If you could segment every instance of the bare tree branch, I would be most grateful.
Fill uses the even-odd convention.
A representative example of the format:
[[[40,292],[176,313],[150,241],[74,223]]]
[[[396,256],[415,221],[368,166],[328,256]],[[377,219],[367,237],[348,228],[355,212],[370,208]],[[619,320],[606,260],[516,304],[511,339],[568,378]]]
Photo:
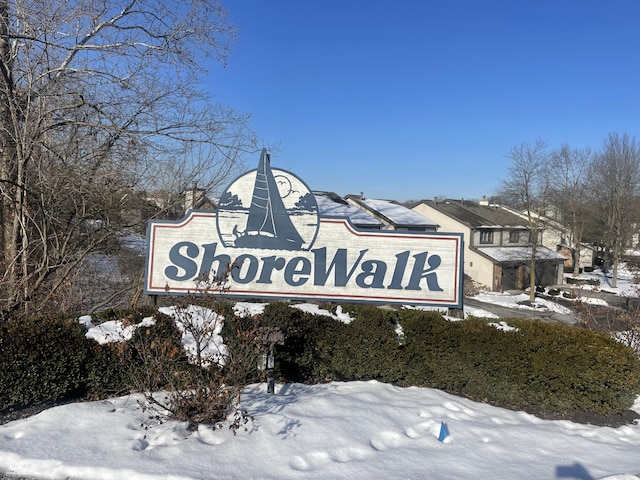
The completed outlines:
[[[201,88],[207,57],[224,62],[237,34],[218,1],[104,0],[0,0],[0,272],[0,288],[8,293],[0,303],[0,314],[21,308],[36,311],[54,303],[52,299],[61,288],[72,291],[76,282],[81,281],[85,258],[95,254],[112,255],[119,251],[118,237],[125,227],[143,233],[147,220],[158,212],[145,198],[145,193],[163,189],[172,200],[194,182],[205,188],[219,188],[242,162],[243,153],[256,151],[255,137],[249,128],[249,116],[214,102]]]

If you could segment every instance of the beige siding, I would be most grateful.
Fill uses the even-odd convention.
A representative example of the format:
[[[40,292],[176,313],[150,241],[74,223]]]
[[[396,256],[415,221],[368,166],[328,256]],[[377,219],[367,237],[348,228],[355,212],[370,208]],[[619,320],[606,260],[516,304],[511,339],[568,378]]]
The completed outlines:
[[[471,235],[470,228],[451,218],[423,203],[414,206],[413,210],[430,219],[436,222],[440,225],[439,232],[444,233],[462,233],[464,241],[464,273],[475,281],[492,289],[495,288],[494,281],[493,263],[489,260],[469,248],[471,244]],[[493,237],[498,236],[500,232],[496,232]]]

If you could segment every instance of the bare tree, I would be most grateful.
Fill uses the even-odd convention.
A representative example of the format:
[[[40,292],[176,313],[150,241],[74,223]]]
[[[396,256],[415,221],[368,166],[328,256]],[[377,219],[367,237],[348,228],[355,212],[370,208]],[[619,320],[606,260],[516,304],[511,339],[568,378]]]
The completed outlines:
[[[524,142],[511,148],[507,154],[511,162],[508,176],[501,184],[501,195],[509,200],[510,205],[523,210],[526,214],[531,251],[530,270],[530,301],[535,302],[536,280],[536,266],[537,248],[541,243],[540,233],[549,195],[549,162],[545,142],[539,138],[532,143]]]
[[[559,149],[553,151],[550,156],[550,165],[551,173],[549,177],[551,188],[551,197],[554,205],[562,215],[562,223],[569,226],[571,233],[570,242],[574,253],[573,260],[573,276],[579,276],[581,248],[585,226],[591,212],[591,193],[589,192],[592,155],[590,149],[573,149],[564,143]]]
[[[178,193],[196,180],[204,189],[223,182],[238,163],[244,151],[256,151],[253,135],[248,129],[248,117],[213,101],[200,89],[205,71],[202,67],[209,56],[223,63],[237,34],[218,1],[104,0],[0,0],[0,293],[0,316],[12,314],[22,308],[36,311],[45,308],[62,289],[69,288],[86,258],[95,252],[114,252],[119,231],[145,220],[144,215],[132,216],[131,211],[145,209],[145,200],[137,193],[162,188]]]
[[[640,190],[640,148],[635,139],[625,134],[610,133],[604,143],[602,148],[595,156],[592,172],[593,186],[592,194],[597,200],[595,208],[604,229],[603,238],[605,245],[611,252],[613,268],[612,277],[612,287],[617,287],[617,278],[618,266],[623,254],[625,244],[632,234],[632,226],[637,216],[639,206],[637,200]]]

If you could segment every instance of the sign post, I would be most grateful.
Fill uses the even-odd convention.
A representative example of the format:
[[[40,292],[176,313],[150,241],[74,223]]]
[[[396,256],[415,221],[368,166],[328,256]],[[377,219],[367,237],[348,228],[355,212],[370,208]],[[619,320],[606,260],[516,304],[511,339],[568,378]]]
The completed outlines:
[[[267,393],[274,394],[275,390],[275,345],[283,345],[285,341],[285,333],[278,327],[260,327],[261,337],[261,344],[267,346],[268,350],[268,353],[264,354],[259,369],[267,371]]]

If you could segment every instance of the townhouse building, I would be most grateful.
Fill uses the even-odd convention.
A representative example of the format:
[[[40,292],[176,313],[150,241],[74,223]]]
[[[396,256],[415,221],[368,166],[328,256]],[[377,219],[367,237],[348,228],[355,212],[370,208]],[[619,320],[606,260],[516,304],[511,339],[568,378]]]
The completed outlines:
[[[563,280],[563,265],[566,258],[557,252],[542,245],[543,229],[532,233],[523,218],[497,206],[462,200],[422,200],[411,208],[415,211],[439,224],[442,232],[462,232],[464,239],[464,275],[494,291],[517,289],[526,289],[529,285],[532,250],[531,239],[537,239],[536,252],[535,284],[544,286],[561,284]]]

